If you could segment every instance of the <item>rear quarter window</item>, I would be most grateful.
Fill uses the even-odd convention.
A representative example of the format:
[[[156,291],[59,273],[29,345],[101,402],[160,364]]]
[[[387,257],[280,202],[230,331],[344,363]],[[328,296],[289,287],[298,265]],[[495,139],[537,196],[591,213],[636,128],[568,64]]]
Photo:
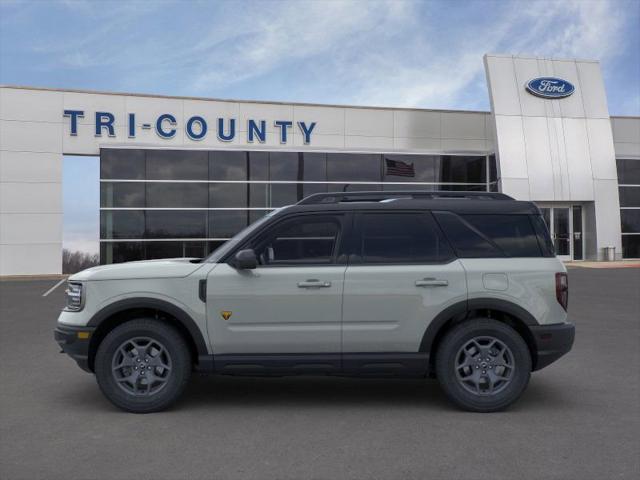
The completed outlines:
[[[435,215],[444,232],[456,251],[459,257],[466,258],[521,257],[542,257],[543,253],[533,224],[529,215],[474,214],[458,215],[448,212],[439,212]]]

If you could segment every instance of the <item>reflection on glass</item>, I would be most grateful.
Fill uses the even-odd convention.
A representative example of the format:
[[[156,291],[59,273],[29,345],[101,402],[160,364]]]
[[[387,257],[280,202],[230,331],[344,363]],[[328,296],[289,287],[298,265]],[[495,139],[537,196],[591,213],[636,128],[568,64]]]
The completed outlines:
[[[213,238],[230,238],[248,225],[249,215],[248,211],[209,211],[209,236]]]
[[[145,183],[112,183],[102,182],[100,188],[100,206],[104,208],[145,208]]]
[[[100,149],[100,179],[145,179],[145,151],[132,149]]]
[[[382,156],[378,154],[362,154],[340,153],[329,153],[327,156],[327,179],[330,181],[339,181],[343,182],[354,181],[371,181],[378,182],[382,180],[381,167]]]
[[[248,176],[247,174],[248,152],[236,151],[213,151],[209,153],[209,180],[246,180]]]
[[[105,239],[127,238],[129,239],[142,238],[144,235],[145,215],[145,211],[132,211],[128,210],[122,211],[109,211],[103,210],[100,214],[100,238]]]
[[[207,184],[203,183],[147,183],[146,187],[147,202],[146,206],[154,208],[164,207],[171,208],[207,208],[208,204]]]
[[[146,155],[147,160],[146,165],[146,179],[169,180],[206,180],[208,177],[208,154],[204,151],[185,151],[163,150],[147,150]]]
[[[553,211],[554,238],[554,242],[557,255],[570,255],[570,236],[569,213],[569,208],[554,208]]]
[[[233,183],[229,184],[221,183],[209,184],[209,204],[211,207],[222,208],[239,208],[248,206],[248,202],[247,193],[248,189],[247,184],[239,184]]]
[[[206,227],[207,211],[188,211],[155,210],[146,212],[146,238],[206,238]]]

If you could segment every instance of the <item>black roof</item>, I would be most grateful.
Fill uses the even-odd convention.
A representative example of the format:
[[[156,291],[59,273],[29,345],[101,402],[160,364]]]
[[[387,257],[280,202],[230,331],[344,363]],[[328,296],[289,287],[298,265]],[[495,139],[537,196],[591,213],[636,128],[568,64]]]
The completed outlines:
[[[315,194],[305,198],[295,205],[286,208],[286,213],[297,212],[373,210],[378,211],[411,210],[449,211],[466,214],[541,214],[538,208],[533,202],[523,201],[518,201],[502,193],[482,192],[456,192],[394,191],[370,191],[366,192],[336,192]]]

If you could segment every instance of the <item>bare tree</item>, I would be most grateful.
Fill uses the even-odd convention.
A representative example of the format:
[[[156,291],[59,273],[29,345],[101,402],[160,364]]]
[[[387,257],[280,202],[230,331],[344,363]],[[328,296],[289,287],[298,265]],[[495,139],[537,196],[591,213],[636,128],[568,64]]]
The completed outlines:
[[[62,261],[63,273],[68,274],[72,274],[97,265],[99,264],[99,255],[78,251],[71,251],[67,249],[63,249]]]

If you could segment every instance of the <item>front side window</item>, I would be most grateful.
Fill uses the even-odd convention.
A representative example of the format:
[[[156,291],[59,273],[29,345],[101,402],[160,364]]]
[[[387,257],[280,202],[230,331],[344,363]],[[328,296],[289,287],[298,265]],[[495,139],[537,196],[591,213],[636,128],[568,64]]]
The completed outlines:
[[[255,242],[254,249],[261,265],[280,265],[284,266],[299,265],[329,264],[334,263],[340,230],[340,222],[338,218],[327,216],[312,216],[308,217],[297,217],[283,222],[276,226]]]
[[[373,213],[360,216],[360,243],[356,250],[363,264],[403,264],[438,263],[447,261],[453,257],[453,252],[435,224],[431,216],[425,213]]]

